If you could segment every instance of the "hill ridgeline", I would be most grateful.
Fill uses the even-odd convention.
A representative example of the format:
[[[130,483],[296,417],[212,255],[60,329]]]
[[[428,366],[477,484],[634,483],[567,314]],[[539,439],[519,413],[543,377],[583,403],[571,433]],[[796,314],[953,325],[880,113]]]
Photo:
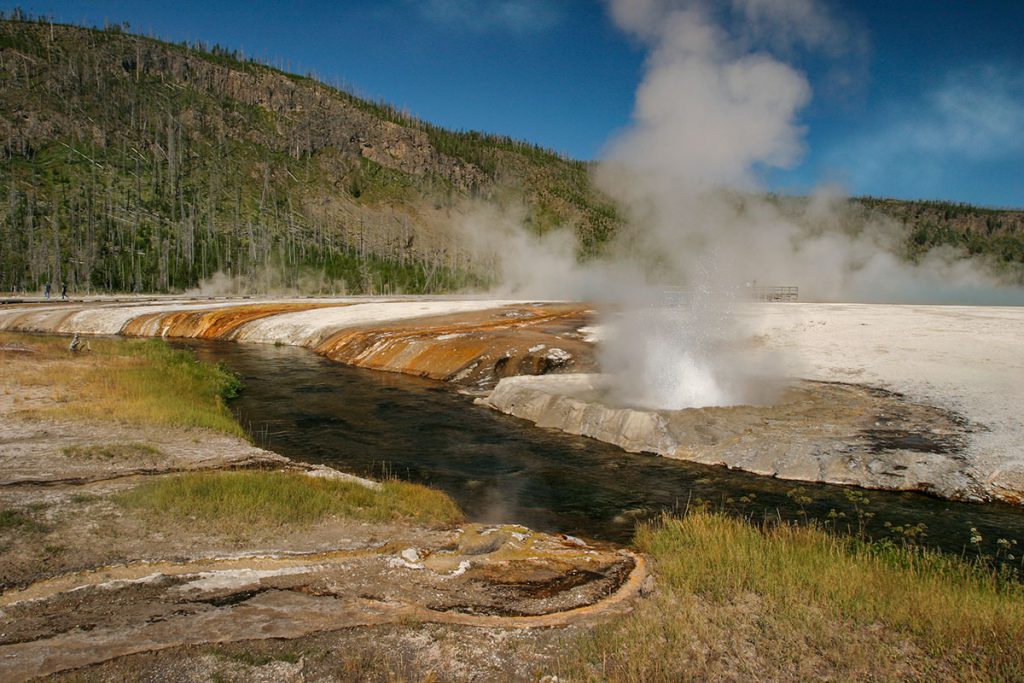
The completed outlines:
[[[591,184],[588,164],[504,136],[446,130],[309,78],[287,73],[216,48],[174,44],[123,32],[119,27],[101,30],[17,19],[0,22],[0,292],[36,291],[44,283],[66,283],[74,291],[180,292],[216,278],[245,282],[255,291],[289,290],[316,293],[440,292],[492,285],[494,260],[474,252],[452,226],[473,206],[516,207],[527,229],[540,233],[568,225],[575,231],[581,259],[595,255],[623,223],[614,203]],[[956,204],[859,199],[865,211],[891,215],[908,224],[903,255],[911,259],[940,243],[1010,264],[1024,265],[1024,212],[987,210]]]

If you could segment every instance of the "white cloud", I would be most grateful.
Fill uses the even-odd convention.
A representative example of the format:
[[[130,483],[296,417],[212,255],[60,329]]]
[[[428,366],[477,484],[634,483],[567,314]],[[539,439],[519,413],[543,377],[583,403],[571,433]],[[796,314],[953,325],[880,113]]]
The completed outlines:
[[[963,154],[972,158],[985,159],[1024,151],[1024,74],[1016,78],[1007,77],[991,67],[957,75],[947,81],[945,87],[929,95],[927,101],[927,118],[922,122],[909,122],[908,129],[913,129],[915,133],[907,138],[908,143],[926,151]]]
[[[653,38],[664,32],[664,23],[679,12],[695,12],[715,20],[733,33],[735,38],[745,43],[745,49],[766,47],[776,52],[787,52],[794,48],[807,48],[834,57],[866,52],[868,42],[866,33],[853,23],[839,18],[824,4],[814,0],[606,0],[613,20],[622,29],[646,40]]]
[[[499,30],[510,31],[517,33],[528,33],[547,30],[560,22],[563,17],[557,3],[540,0],[419,0],[414,4],[421,16],[432,21],[475,32],[483,32]]]
[[[1024,75],[986,66],[951,73],[939,87],[920,96],[890,106],[883,123],[848,140],[828,155],[830,164],[848,173],[853,186],[858,189],[910,183],[925,190],[963,164],[997,162],[1024,153]]]

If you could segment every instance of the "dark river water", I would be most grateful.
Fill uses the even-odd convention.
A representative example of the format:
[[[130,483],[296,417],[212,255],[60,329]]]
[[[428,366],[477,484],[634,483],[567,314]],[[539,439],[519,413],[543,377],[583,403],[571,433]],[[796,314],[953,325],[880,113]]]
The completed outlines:
[[[454,498],[473,521],[521,523],[532,528],[618,542],[629,542],[636,522],[701,502],[756,519],[819,520],[841,531],[864,532],[875,538],[898,535],[891,527],[925,524],[925,542],[951,552],[971,552],[971,528],[977,529],[983,551],[994,554],[998,538],[1017,540],[1017,550],[1024,550],[1024,509],[1002,504],[977,505],[944,501],[917,494],[865,491],[830,485],[796,483],[646,455],[626,453],[615,446],[546,429],[477,405],[443,383],[337,365],[304,349],[222,342],[189,343],[202,360],[223,362],[243,377],[245,387],[232,406],[257,443],[298,461],[326,464],[344,471],[371,476],[389,475],[439,488]]]

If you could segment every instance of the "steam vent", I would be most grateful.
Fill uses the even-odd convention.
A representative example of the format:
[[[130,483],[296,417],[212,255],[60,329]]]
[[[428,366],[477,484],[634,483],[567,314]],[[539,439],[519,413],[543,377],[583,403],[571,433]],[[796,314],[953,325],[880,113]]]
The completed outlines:
[[[479,298],[380,297],[249,301],[166,299],[128,303],[115,301],[24,306],[8,305],[0,310],[0,330],[27,332],[221,340],[306,347],[338,363],[441,380],[477,396],[479,403],[540,425],[616,444],[625,450],[730,467],[777,478],[926,492],[951,499],[1024,502],[1024,465],[1013,455],[1022,430],[1017,408],[1003,401],[1024,378],[1013,352],[1024,318],[1020,309],[1000,308],[752,303],[735,311],[748,338],[741,343],[772,353],[784,375],[775,379],[771,400],[762,405],[702,405],[681,409],[663,409],[622,398],[613,373],[603,374],[597,360],[612,317],[581,303],[502,300]],[[984,349],[969,340],[986,338]]]

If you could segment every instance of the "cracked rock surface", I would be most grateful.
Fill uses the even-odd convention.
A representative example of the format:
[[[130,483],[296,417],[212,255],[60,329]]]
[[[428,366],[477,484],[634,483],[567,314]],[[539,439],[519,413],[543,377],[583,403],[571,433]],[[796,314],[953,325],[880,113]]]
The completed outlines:
[[[963,453],[971,433],[983,429],[951,411],[916,403],[897,393],[853,384],[801,381],[788,386],[772,405],[715,407],[665,411],[610,406],[603,378],[597,374],[505,378],[482,403],[542,426],[600,439],[634,452],[643,452],[708,464],[716,464],[783,479],[856,485],[868,488],[923,491],[954,499],[981,500],[986,494]]]

